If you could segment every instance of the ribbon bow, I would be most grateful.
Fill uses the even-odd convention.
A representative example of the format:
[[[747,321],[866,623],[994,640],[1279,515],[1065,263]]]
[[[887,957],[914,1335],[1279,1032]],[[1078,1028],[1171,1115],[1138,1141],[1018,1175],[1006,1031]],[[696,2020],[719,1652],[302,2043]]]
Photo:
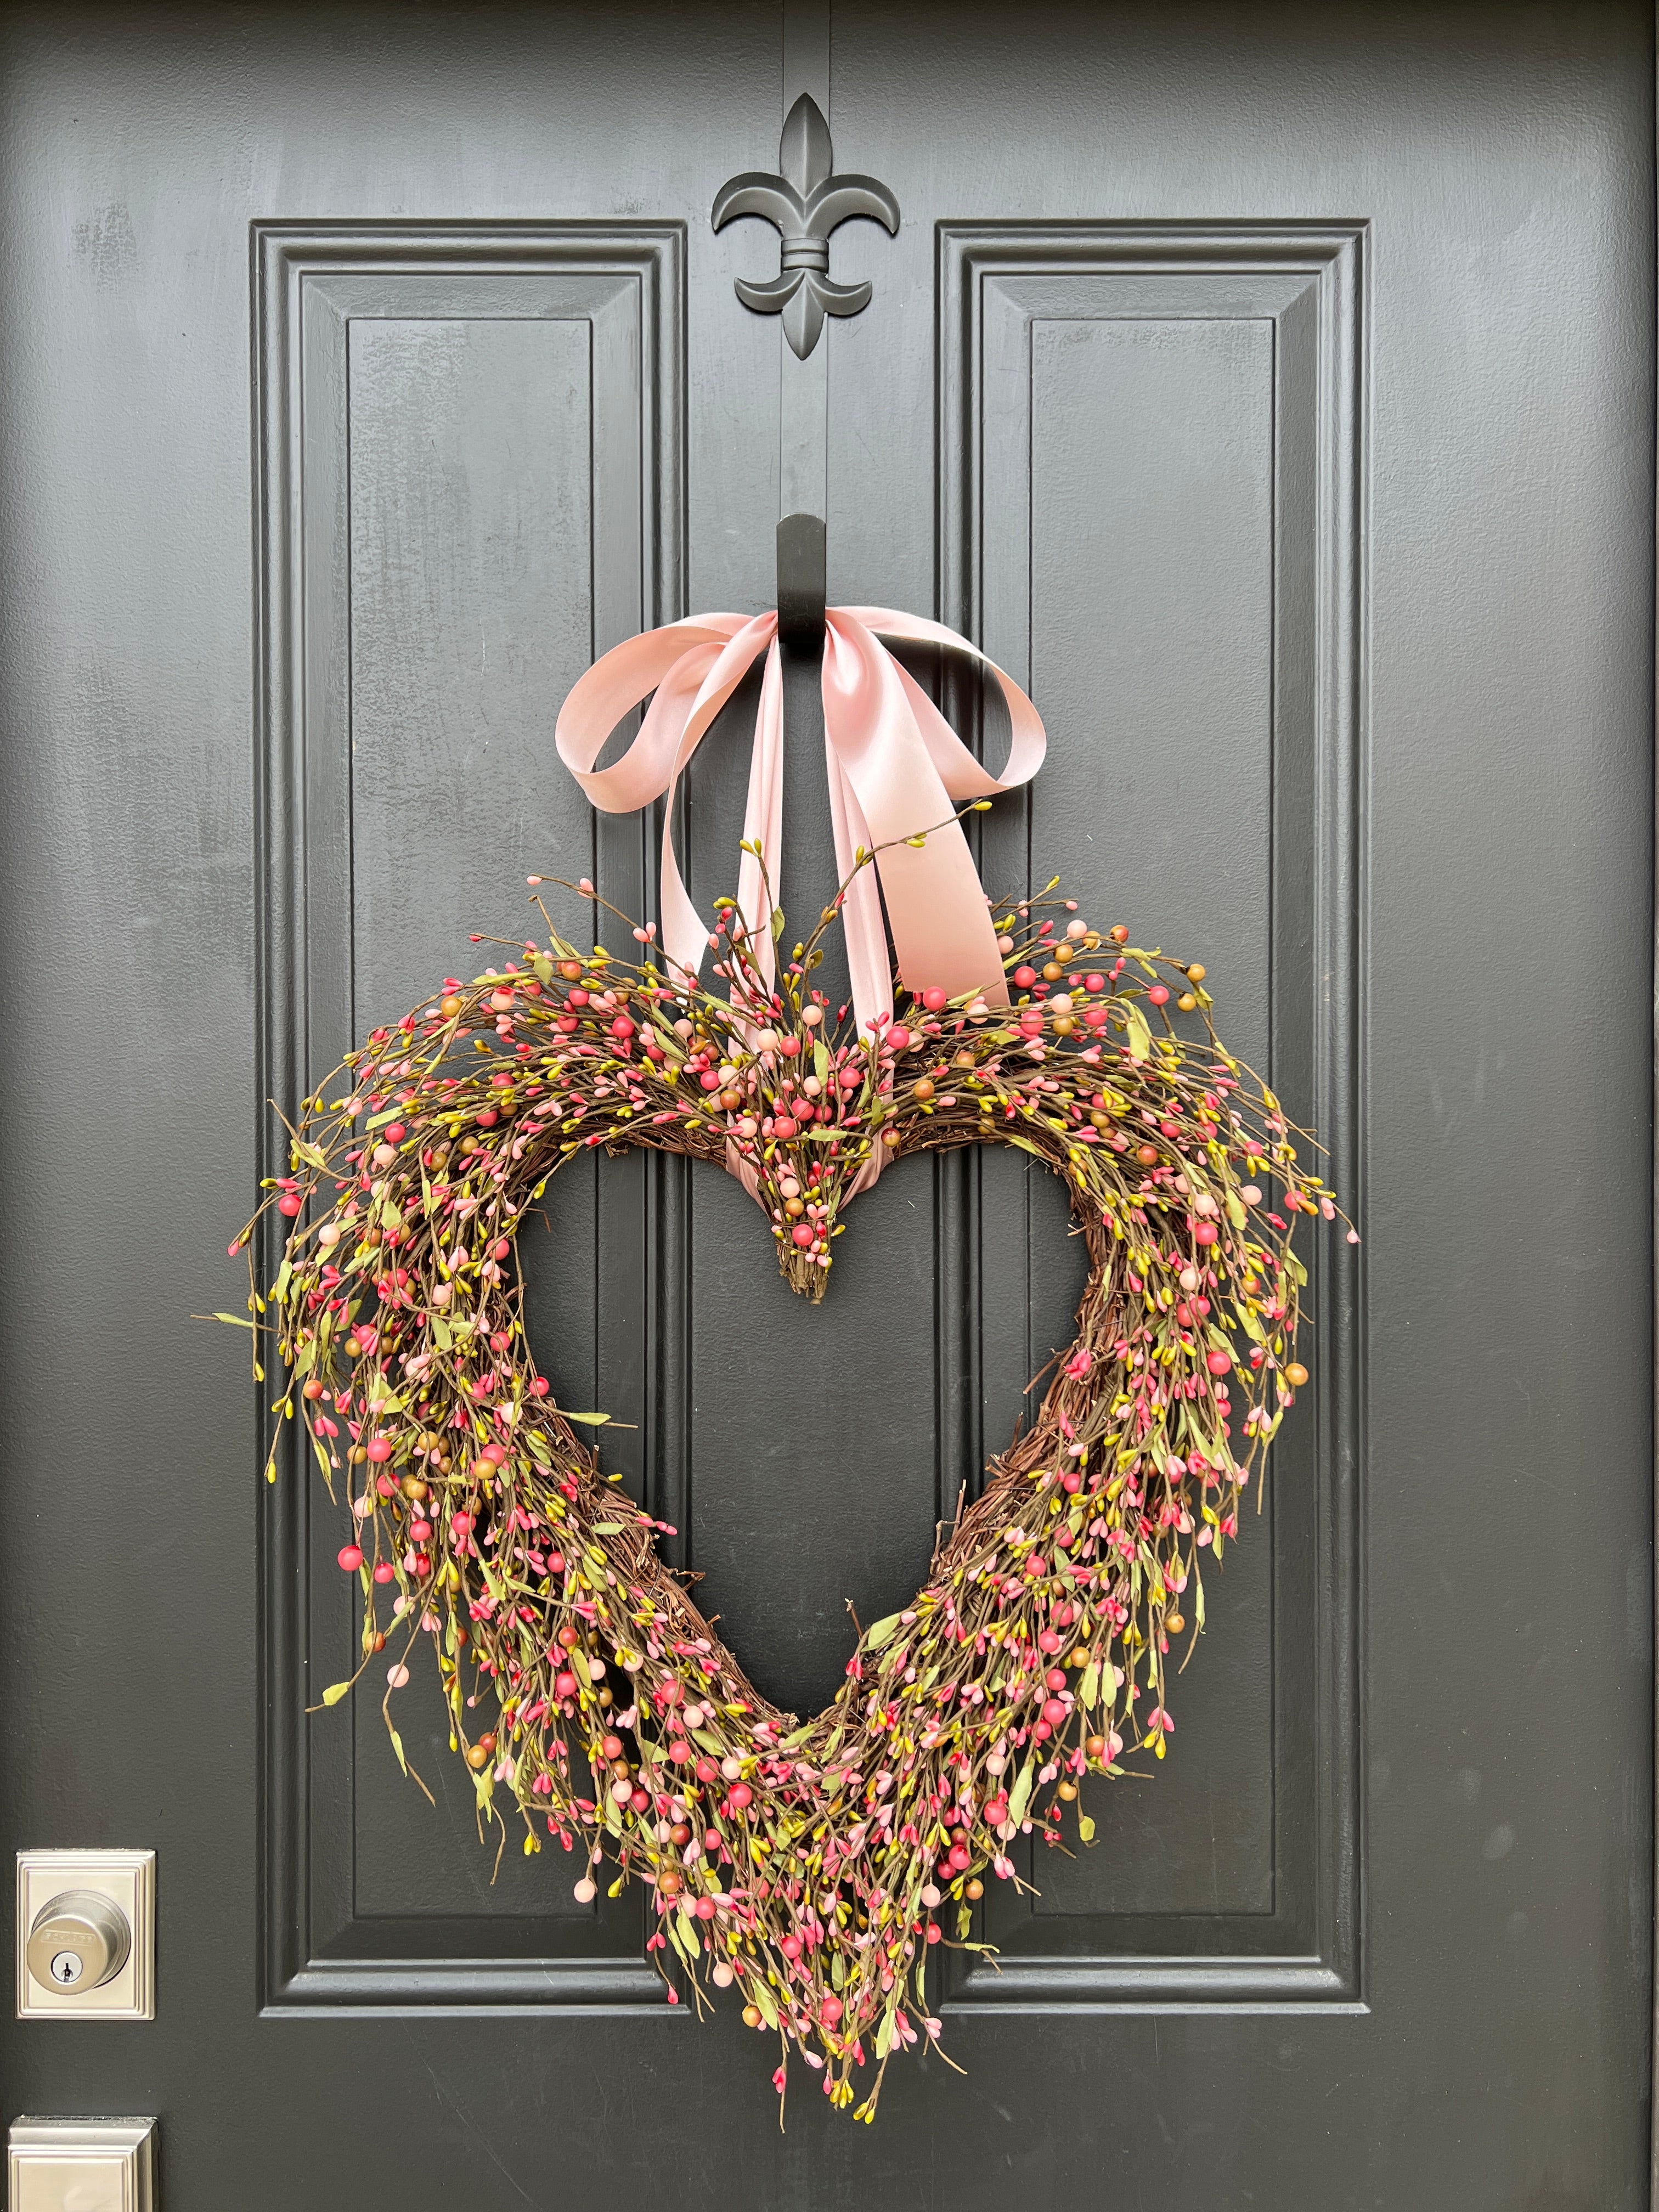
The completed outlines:
[[[947,626],[888,608],[828,608],[822,683],[829,787],[854,1005],[860,1031],[879,1028],[893,1014],[893,977],[881,912],[884,901],[901,975],[910,991],[979,992],[988,1005],[1006,1005],[1007,988],[987,902],[953,804],[1005,793],[1030,781],[1047,750],[1042,720],[1018,684]],[[736,903],[750,956],[769,993],[776,977],[770,905],[781,876],[782,685],[775,612],[750,618],[714,612],[666,625],[611,648],[577,682],[561,708],[555,737],[559,753],[595,806],[612,813],[633,811],[666,793],[660,872],[661,946],[672,964],[695,976],[710,940],[680,874],[672,838],[673,792],[702,738],[759,653],[766,654],[750,769]],[[1002,776],[994,778],[969,753],[916,683],[885,649],[877,632],[898,640],[944,645],[967,654],[994,676],[1012,715],[1012,743]],[[620,761],[603,770],[592,766],[617,722],[654,691],[641,729]],[[875,860],[854,872],[860,848]]]

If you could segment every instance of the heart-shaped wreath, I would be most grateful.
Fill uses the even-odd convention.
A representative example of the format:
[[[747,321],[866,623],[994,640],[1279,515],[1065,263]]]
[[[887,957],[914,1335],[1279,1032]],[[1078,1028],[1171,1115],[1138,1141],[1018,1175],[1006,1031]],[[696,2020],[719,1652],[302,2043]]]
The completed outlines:
[[[547,1834],[581,1857],[575,1896],[591,1900],[604,1855],[651,1885],[659,1966],[672,1947],[694,1996],[737,1985],[746,2020],[799,2048],[837,2106],[853,2102],[854,2068],[877,2065],[858,2112],[870,2116],[890,2053],[940,2031],[926,1991],[929,1947],[969,1941],[983,1875],[1018,1881],[1009,1846],[1026,1832],[1057,1844],[1080,1776],[1166,1751],[1170,1641],[1203,1627],[1202,1562],[1236,1534],[1240,1498],[1306,1371],[1292,1358],[1304,1268],[1290,1250],[1294,1216],[1336,1213],[1273,1097],[1218,1044],[1200,967],[1129,949],[1123,927],[1097,933],[1065,902],[1017,903],[995,925],[1012,1004],[929,990],[861,1036],[811,982],[836,903],[774,984],[763,977],[731,901],[716,936],[730,1001],[661,969],[647,930],[636,959],[578,951],[552,930],[469,985],[456,981],[346,1060],[345,1097],[304,1100],[289,1166],[265,1199],[294,1224],[268,1302],[252,1285],[255,1327],[273,1331],[287,1379],[276,1413],[304,1420],[325,1478],[349,1468],[355,1526],[338,1561],[363,1589],[363,1668],[406,1628],[387,1671],[389,1707],[416,1637],[431,1637],[453,1723],[486,1814],[510,1798],[533,1853]],[[559,1409],[526,1345],[513,1240],[554,1170],[589,1147],[656,1146],[739,1172],[768,1211],[787,1279],[814,1300],[824,1293],[844,1200],[869,1181],[876,1146],[893,1157],[980,1142],[1018,1146],[1063,1177],[1091,1263],[1076,1328],[1039,1411],[945,1537],[913,1603],[862,1632],[833,1705],[804,1723],[763,1699],[653,1547],[659,1525],[605,1480],[577,1415]]]

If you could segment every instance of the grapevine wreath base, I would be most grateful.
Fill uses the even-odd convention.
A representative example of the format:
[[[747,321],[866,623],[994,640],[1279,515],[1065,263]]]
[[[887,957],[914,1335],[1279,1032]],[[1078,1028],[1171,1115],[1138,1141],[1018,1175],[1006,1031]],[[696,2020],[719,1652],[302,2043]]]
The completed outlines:
[[[997,922],[1012,1005],[927,992],[860,1036],[811,984],[836,902],[771,989],[728,902],[717,939],[725,1000],[659,968],[651,932],[634,928],[638,961],[528,940],[501,971],[444,990],[346,1060],[343,1097],[304,1100],[286,1174],[266,1197],[292,1224],[278,1273],[250,1310],[275,1335],[286,1376],[268,1472],[274,1480],[285,1418],[305,1423],[325,1478],[348,1473],[356,1528],[338,1561],[363,1589],[362,1672],[386,1654],[389,1705],[416,1637],[428,1636],[483,1816],[520,1815],[527,1853],[550,1838],[578,1857],[575,1896],[592,1899],[605,1861],[649,1886],[669,2002],[736,1986],[749,2024],[775,2032],[813,2069],[831,2100],[872,2114],[890,2053],[940,2033],[926,1989],[930,1946],[969,1941],[984,1878],[1018,1881],[1011,1847],[1025,1832],[1057,1844],[1080,1777],[1166,1753],[1172,1642],[1203,1627],[1202,1565],[1236,1534],[1240,1499],[1305,1372],[1292,1358],[1303,1268],[1290,1249],[1295,1214],[1335,1214],[1271,1095],[1218,1045],[1203,973],[1085,926],[1068,902],[1018,904]],[[669,1149],[740,1173],[769,1216],[784,1276],[813,1300],[825,1291],[843,1204],[885,1158],[979,1142],[1018,1146],[1062,1176],[1091,1263],[1076,1329],[1039,1411],[945,1538],[912,1604],[863,1630],[834,1703],[805,1723],[767,1704],[654,1549],[655,1523],[600,1474],[587,1417],[558,1408],[527,1349],[513,1240],[554,1170],[590,1147]]]

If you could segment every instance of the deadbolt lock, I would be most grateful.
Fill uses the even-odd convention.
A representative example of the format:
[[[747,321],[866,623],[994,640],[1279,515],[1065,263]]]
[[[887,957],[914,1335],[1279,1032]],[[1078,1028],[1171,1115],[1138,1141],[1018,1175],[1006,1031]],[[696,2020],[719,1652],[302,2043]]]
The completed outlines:
[[[15,1959],[17,2017],[149,2020],[155,2010],[155,1855],[150,1850],[55,1849],[18,1853]]]
[[[119,1905],[106,1895],[88,1890],[70,1890],[50,1899],[36,1915],[30,1929],[26,1956],[29,1971],[37,1984],[65,1991],[94,1990],[112,1979],[125,1965],[131,1949],[131,1927]]]

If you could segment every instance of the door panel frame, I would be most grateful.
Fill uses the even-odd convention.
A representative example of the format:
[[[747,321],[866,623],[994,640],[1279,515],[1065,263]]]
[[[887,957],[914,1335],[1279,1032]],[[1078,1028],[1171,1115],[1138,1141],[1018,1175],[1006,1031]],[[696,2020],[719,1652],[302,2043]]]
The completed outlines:
[[[1098,311],[1104,320],[1266,322],[1273,335],[1273,413],[1270,1081],[1308,1106],[1331,1156],[1331,1180],[1358,1218],[1364,1206],[1366,616],[1370,239],[1368,223],[1072,220],[936,226],[939,614],[1030,686],[1031,335],[1036,325]],[[977,2008],[1312,2008],[1364,2012],[1364,1827],[1361,1815],[1364,1250],[1334,1252],[1321,1239],[1310,1255],[1318,1396],[1301,1429],[1279,1443],[1267,1536],[1273,1546],[1273,1910],[1268,1913],[1091,1916],[1085,1935],[1035,1919],[1029,1902],[986,1924],[999,1956],[953,1975],[950,2004]],[[962,1199],[969,1219],[952,1249],[995,1251],[1014,1304],[1030,1301],[1016,1279],[1026,1228],[988,1178],[969,1176]],[[1030,794],[1021,794],[979,834],[989,881],[1018,883],[1032,873]],[[981,1404],[990,1378],[975,1372],[963,1401]],[[1014,1344],[1007,1356],[1024,1372],[1030,1348]]]
[[[557,318],[586,324],[592,353],[592,654],[678,613],[683,589],[685,234],[678,222],[293,223],[258,221],[252,227],[254,428],[259,1173],[286,1172],[286,1115],[336,1066],[355,1037],[347,357],[352,320]],[[527,1957],[484,1957],[474,1923],[422,1919],[418,1954],[397,1956],[396,1931],[354,1914],[353,1814],[355,1742],[349,1730],[313,1731],[306,1713],[326,1680],[352,1667],[355,1626],[331,1565],[336,1534],[313,1504],[316,1472],[296,1424],[289,1424],[260,1518],[260,2004],[264,2013],[459,2007],[660,2008],[662,1980],[644,1954],[643,1907],[636,1895],[599,1906],[580,1934],[561,1915],[562,1952]],[[611,1176],[597,1255],[599,1310],[660,1312],[660,1279],[675,1267],[661,1232],[660,1179],[638,1155]],[[625,911],[646,911],[647,819],[599,816],[590,865],[603,893]],[[612,1372],[600,1371],[604,1401],[642,1425],[647,1401],[678,1405],[684,1392],[647,1390],[634,1334],[619,1329]],[[272,1214],[263,1223],[263,1280],[281,1267],[286,1224]]]

